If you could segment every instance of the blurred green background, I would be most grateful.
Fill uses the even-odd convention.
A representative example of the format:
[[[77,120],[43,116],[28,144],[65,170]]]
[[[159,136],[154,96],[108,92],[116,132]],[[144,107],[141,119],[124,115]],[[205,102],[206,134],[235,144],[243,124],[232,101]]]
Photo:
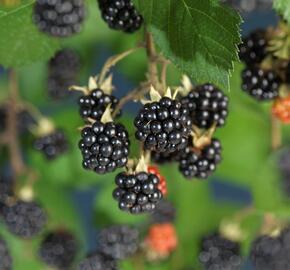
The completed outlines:
[[[144,269],[153,270],[172,269],[176,270],[200,269],[197,259],[201,237],[211,232],[217,230],[222,220],[231,220],[238,209],[253,205],[258,211],[244,220],[241,224],[245,237],[242,243],[243,254],[247,256],[250,245],[262,221],[263,212],[273,211],[279,216],[288,219],[290,212],[289,200],[284,196],[280,183],[280,176],[276,167],[277,153],[271,153],[271,138],[269,105],[259,105],[240,90],[240,73],[243,68],[242,64],[236,63],[234,72],[231,79],[231,91],[226,94],[230,97],[230,113],[226,127],[218,131],[216,136],[223,142],[223,162],[213,177],[206,181],[186,181],[174,166],[162,166],[161,170],[167,180],[170,200],[177,209],[176,226],[180,243],[177,250],[168,260],[155,264],[145,264]],[[30,139],[25,140],[23,144],[23,154],[28,165],[38,170],[40,177],[35,186],[37,197],[49,214],[49,223],[46,230],[63,226],[74,231],[83,244],[80,257],[95,248],[97,230],[109,224],[135,224],[141,228],[147,224],[148,216],[133,217],[119,211],[111,195],[114,185],[114,175],[99,176],[83,169],[81,165],[81,156],[77,146],[79,135],[78,129],[82,124],[76,103],[76,96],[56,102],[49,98],[46,91],[47,62],[38,62],[18,69],[22,98],[36,105],[45,115],[49,115],[55,122],[57,126],[63,128],[69,137],[70,152],[54,161],[49,162],[31,148]],[[80,77],[80,85],[86,85],[89,76],[97,74],[108,56],[132,47],[142,39],[142,32],[136,35],[127,35],[109,30],[99,16],[96,3],[89,1],[89,16],[83,32],[75,37],[64,40],[60,46],[64,48],[72,48],[80,54],[82,62],[82,69]],[[115,95],[121,97],[144,79],[146,68],[145,52],[141,51],[123,60],[114,70]],[[0,234],[7,240],[13,256],[15,270],[30,270],[47,269],[36,256],[40,237],[30,242],[13,237],[0,223]],[[256,28],[275,23],[275,17],[272,12],[264,11],[245,15],[244,33]],[[128,128],[130,135],[134,136],[133,118],[138,106],[129,103],[123,121]],[[3,70],[0,80],[0,102],[7,98],[7,73]],[[172,66],[169,70],[169,84],[178,85],[181,74]],[[122,264],[121,270],[136,269],[136,263],[129,260]],[[290,128],[285,126],[283,130],[284,145],[287,145]],[[7,154],[2,148],[0,158],[2,162],[7,163]],[[244,269],[251,269],[246,260]],[[138,149],[133,140],[133,152]]]

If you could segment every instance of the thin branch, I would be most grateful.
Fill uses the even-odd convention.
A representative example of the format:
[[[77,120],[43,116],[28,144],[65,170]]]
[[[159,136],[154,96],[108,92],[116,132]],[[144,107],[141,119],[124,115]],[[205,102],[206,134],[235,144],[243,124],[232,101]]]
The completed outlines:
[[[281,124],[281,123],[272,113],[271,118],[271,130],[272,150],[274,151],[278,149],[282,144]]]
[[[137,51],[138,49],[143,47],[144,46],[140,45],[136,47],[128,50],[122,53],[111,57],[107,60],[102,69],[98,80],[100,81],[98,82],[103,82],[106,76],[110,69],[114,66],[120,61],[131,54]]]
[[[17,108],[19,100],[18,85],[18,81],[17,74],[12,69],[9,74],[9,89],[10,93],[9,102],[9,110],[7,110],[7,141],[10,155],[11,165],[15,176],[18,176],[23,173],[26,169],[26,167],[23,161],[19,143],[18,138],[18,120],[17,118],[18,110]]]
[[[165,89],[166,89],[167,83],[167,70],[169,63],[169,61],[163,61],[162,65],[161,76],[161,80],[162,88]]]
[[[113,119],[114,118],[124,106],[127,103],[131,101],[139,98],[146,94],[150,89],[150,83],[148,82],[146,83],[141,83],[138,87],[131,91],[126,95],[122,98],[121,98],[114,111],[112,114]]]
[[[149,61],[148,68],[148,73],[149,79],[151,83],[155,88],[156,89],[158,89],[160,84],[159,82],[158,75],[157,61],[158,57],[154,44],[153,38],[151,34],[152,33],[146,32],[146,48],[148,60]]]

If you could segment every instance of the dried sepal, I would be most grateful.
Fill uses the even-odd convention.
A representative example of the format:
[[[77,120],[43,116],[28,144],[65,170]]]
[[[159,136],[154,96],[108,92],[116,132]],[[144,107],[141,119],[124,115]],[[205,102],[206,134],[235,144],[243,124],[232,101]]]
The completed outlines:
[[[235,221],[231,220],[225,220],[221,222],[219,230],[221,235],[225,237],[225,238],[234,242],[239,242],[243,241],[246,237],[247,236],[245,231],[243,231],[239,223]]]
[[[194,125],[193,125],[192,129],[193,128],[192,134],[193,142],[194,147],[198,149],[202,149],[206,146],[210,144],[214,133],[216,129],[216,124],[214,124],[211,128],[207,130],[203,130]]]
[[[136,166],[135,171],[136,173],[141,172],[147,172],[148,170],[148,166],[146,162],[144,154],[143,156],[142,154]]]
[[[40,137],[53,133],[55,130],[55,126],[53,122],[49,119],[45,117],[43,117],[39,119],[36,125],[34,125],[31,129],[31,131],[35,136]]]
[[[191,92],[193,90],[193,86],[190,79],[187,75],[183,75],[182,78],[181,82],[182,86],[179,92],[180,92],[181,95],[184,96],[188,95],[190,91]]]
[[[100,121],[105,124],[105,123],[112,122],[113,122],[112,114],[112,110],[111,105],[110,103],[106,108],[106,109],[103,114]]]
[[[33,201],[35,196],[33,188],[31,185],[25,185],[27,186],[23,186],[18,192],[18,196],[17,197],[21,200],[26,202],[30,202]]]

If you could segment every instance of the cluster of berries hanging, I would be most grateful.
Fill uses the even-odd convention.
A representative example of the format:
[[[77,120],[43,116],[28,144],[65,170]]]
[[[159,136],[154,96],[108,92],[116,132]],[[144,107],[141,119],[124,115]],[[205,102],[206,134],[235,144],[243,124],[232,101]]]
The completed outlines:
[[[243,40],[243,44],[240,47],[240,59],[246,64],[246,68],[242,72],[242,90],[249,94],[255,99],[259,101],[273,101],[272,110],[272,114],[282,122],[287,124],[290,123],[290,95],[289,91],[290,75],[289,48],[286,39],[289,34],[289,28],[284,22],[280,22],[276,29],[256,30]]]
[[[84,0],[60,0],[56,1],[46,0],[37,0],[34,6],[33,18],[32,19],[39,31],[54,37],[65,38],[81,32],[85,20],[87,9],[86,11]],[[119,30],[128,33],[133,33],[141,28],[143,21],[142,17],[135,8],[131,0],[97,0],[100,11],[103,19],[111,29]]]
[[[99,75],[95,78],[91,77],[87,87],[72,86],[71,90],[81,91],[83,95],[79,99],[80,114],[84,121],[85,125],[82,129],[79,144],[83,159],[83,167],[99,174],[113,173],[117,168],[127,168],[116,176],[115,182],[117,186],[113,192],[113,197],[118,203],[120,210],[136,214],[154,211],[158,203],[167,192],[166,183],[154,164],[161,164],[167,162],[178,163],[180,172],[188,179],[197,178],[203,179],[207,178],[215,171],[217,166],[221,161],[222,147],[220,141],[212,136],[216,129],[224,126],[228,115],[228,98],[221,90],[210,84],[199,85],[194,87],[187,76],[183,76],[182,85],[174,90],[170,88],[163,87],[156,89],[151,85],[150,78],[145,87],[144,94],[137,93],[136,100],[141,102],[142,106],[134,120],[135,132],[135,139],[140,142],[141,148],[140,156],[137,160],[130,158],[130,144],[129,135],[125,126],[118,122],[121,114],[121,109],[124,104],[112,94],[114,87],[112,81],[112,75],[108,75],[111,66],[116,64],[116,59],[120,60],[129,54],[127,52],[108,59]]]

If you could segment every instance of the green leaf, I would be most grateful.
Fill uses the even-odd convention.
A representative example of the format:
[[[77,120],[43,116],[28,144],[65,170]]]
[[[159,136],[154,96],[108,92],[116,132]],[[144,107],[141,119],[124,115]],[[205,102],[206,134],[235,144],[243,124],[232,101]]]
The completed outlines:
[[[133,0],[137,7],[144,17],[149,31],[152,32],[155,41],[160,48],[163,54],[168,58],[185,73],[187,73],[195,82],[200,83],[210,82],[227,89],[229,88],[229,76],[233,68],[233,61],[238,61],[237,49],[237,45],[240,41],[239,26],[241,19],[238,13],[223,5],[220,5],[217,1],[201,0]]]
[[[274,0],[273,5],[274,5],[274,9],[276,9],[289,24],[290,22],[290,1],[288,0]]]
[[[0,10],[0,34],[1,38],[0,43],[0,64],[6,67],[17,67],[29,64],[36,61],[49,59],[60,47],[58,40],[50,38],[44,34],[40,33],[32,21],[32,9],[34,2],[31,0],[26,3],[8,11]]]

